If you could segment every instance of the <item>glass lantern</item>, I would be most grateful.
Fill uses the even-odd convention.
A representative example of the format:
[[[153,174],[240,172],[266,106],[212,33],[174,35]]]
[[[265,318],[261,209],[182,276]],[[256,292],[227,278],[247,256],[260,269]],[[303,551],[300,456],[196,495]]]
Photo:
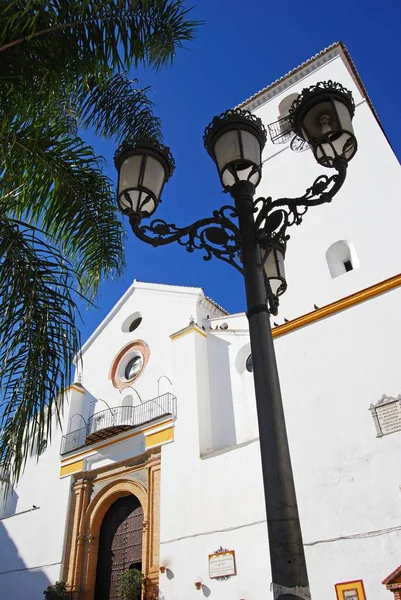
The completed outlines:
[[[321,82],[304,90],[293,103],[289,113],[293,128],[297,135],[309,143],[319,164],[326,167],[336,167],[340,161],[350,162],[357,150],[357,143],[353,129],[352,121],[355,111],[355,106],[351,92],[338,83],[330,81],[328,82]]]
[[[153,214],[159,204],[161,195],[164,185],[174,171],[174,161],[168,148],[151,139],[141,139],[135,143],[125,142],[117,151],[115,157],[115,165],[118,171],[118,204],[121,211],[131,217],[148,217]]]
[[[266,250],[263,260],[263,265],[265,277],[269,284],[270,289],[273,296],[278,297],[286,291],[287,285],[285,277],[285,265],[284,261],[286,248],[285,244],[277,243],[276,245]]]
[[[249,181],[256,187],[261,180],[262,160],[262,151],[265,145],[267,137],[266,131],[261,120],[248,111],[238,109],[230,110],[215,118],[205,130],[204,139],[205,148],[216,164],[223,187],[227,192],[237,181]]]

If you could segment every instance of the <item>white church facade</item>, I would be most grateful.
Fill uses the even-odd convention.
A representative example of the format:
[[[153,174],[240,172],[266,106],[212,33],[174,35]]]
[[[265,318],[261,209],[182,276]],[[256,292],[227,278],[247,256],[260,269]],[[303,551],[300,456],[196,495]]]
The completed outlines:
[[[132,566],[142,570],[147,580],[146,599],[179,600],[257,600],[270,596],[270,565],[248,327],[245,314],[228,314],[200,289],[135,281],[82,348],[74,383],[65,393],[63,425],[44,448],[38,463],[32,456],[19,483],[0,508],[0,597],[6,600],[39,600],[48,585],[64,579],[73,600],[118,600],[118,576]],[[309,211],[301,227],[293,229],[286,256],[287,292],[281,299],[279,314],[272,323],[312,597],[329,600],[392,600],[391,593],[401,588],[401,498],[401,381],[399,341],[401,334],[401,256],[399,248],[401,169],[345,46],[336,43],[243,103],[268,126],[286,115],[291,99],[305,87],[323,80],[336,80],[352,91],[356,107],[354,127],[360,147],[350,166],[346,183],[331,203]],[[263,154],[264,174],[258,195],[300,195],[322,171],[308,151],[289,140],[278,144],[273,126]]]

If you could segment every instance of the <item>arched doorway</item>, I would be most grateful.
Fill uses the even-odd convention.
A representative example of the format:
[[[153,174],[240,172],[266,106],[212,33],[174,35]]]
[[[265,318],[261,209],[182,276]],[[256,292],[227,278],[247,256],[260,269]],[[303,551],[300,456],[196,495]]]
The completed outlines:
[[[112,504],[104,516],[100,530],[98,555],[96,575],[95,600],[119,600],[119,595],[118,591],[120,575],[131,567],[142,570],[143,509],[137,497],[131,494],[121,497]]]

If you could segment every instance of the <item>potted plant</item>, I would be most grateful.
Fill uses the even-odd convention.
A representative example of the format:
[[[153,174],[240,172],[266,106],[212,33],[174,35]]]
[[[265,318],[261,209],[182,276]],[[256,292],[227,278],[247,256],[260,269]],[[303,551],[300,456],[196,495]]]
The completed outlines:
[[[134,568],[132,568],[122,574],[120,580],[119,588],[120,596],[121,600],[141,600],[142,591],[144,578],[142,572]]]
[[[70,596],[66,589],[66,584],[64,581],[60,581],[52,585],[48,586],[44,593],[45,600],[69,600]]]

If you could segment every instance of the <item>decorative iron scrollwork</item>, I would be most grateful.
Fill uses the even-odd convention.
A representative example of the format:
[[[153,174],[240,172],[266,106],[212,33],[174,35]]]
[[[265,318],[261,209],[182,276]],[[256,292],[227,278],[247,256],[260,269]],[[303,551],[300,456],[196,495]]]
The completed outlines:
[[[304,195],[296,198],[282,198],[273,201],[271,197],[265,198],[257,198],[254,202],[255,211],[257,215],[255,222],[256,234],[259,244],[264,248],[275,245],[276,242],[286,243],[290,237],[286,233],[287,228],[293,225],[300,225],[309,207],[318,205],[330,202],[334,196],[339,191],[345,180],[347,164],[345,161],[337,165],[337,173],[331,176],[324,175],[320,175],[306,191]]]
[[[243,274],[241,255],[241,236],[239,228],[234,221],[238,215],[234,206],[226,205],[219,210],[214,211],[212,217],[199,220],[187,227],[179,228],[174,223],[170,224],[160,219],[156,219],[144,226],[140,218],[131,217],[132,229],[138,238],[154,246],[166,245],[176,241],[190,252],[197,250],[204,250],[203,260],[208,261],[215,257],[230,264]],[[251,208],[255,214],[254,232],[255,238],[263,253],[265,261],[271,251],[278,248],[285,249],[289,236],[287,232],[288,227],[299,225],[310,206],[316,206],[331,201],[345,181],[347,160],[339,160],[336,165],[337,172],[333,176],[320,175],[302,196],[294,198],[281,198],[274,201],[271,197],[255,199]],[[269,300],[270,312],[277,315],[278,297],[285,289],[285,281],[282,286],[273,296],[269,291],[270,287],[266,285]]]
[[[190,252],[197,250],[204,250],[203,260],[208,261],[214,256],[230,264],[242,273],[242,266],[240,256],[240,230],[232,220],[237,217],[236,209],[232,206],[227,205],[213,212],[213,217],[202,219],[187,227],[179,228],[174,224],[169,224],[160,219],[155,219],[148,225],[142,225],[140,221],[133,220],[131,224],[135,234],[142,240],[154,246],[166,245],[176,241]]]

